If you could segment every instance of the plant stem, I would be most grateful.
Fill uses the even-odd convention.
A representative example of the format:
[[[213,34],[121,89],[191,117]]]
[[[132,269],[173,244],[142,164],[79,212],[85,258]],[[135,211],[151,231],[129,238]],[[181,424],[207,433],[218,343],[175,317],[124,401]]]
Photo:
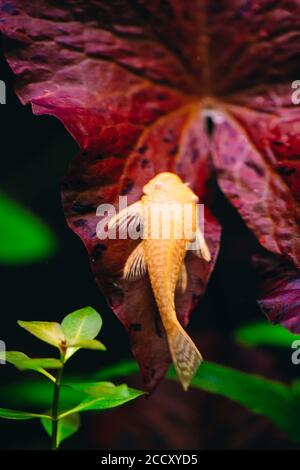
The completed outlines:
[[[52,406],[52,450],[57,450],[58,448],[58,443],[57,439],[58,435],[58,421],[59,405],[60,387],[63,373],[63,369],[64,365],[62,360],[62,366],[58,371],[56,379],[54,385],[53,399]]]

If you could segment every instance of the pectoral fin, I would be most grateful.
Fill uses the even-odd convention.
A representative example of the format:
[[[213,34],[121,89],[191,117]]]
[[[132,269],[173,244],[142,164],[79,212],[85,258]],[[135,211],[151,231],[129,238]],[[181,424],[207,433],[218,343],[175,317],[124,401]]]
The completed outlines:
[[[123,209],[111,218],[108,223],[108,229],[118,228],[120,230],[126,227],[129,223],[133,221],[137,225],[142,223],[142,202],[138,201]]]
[[[128,258],[125,265],[124,269],[123,278],[132,281],[139,279],[145,275],[147,271],[145,255],[142,241],[133,251]]]
[[[179,275],[177,283],[177,288],[181,290],[182,294],[183,293],[186,291],[187,285],[187,272],[186,267],[184,262],[183,261]]]
[[[211,258],[210,252],[205,240],[204,236],[200,228],[197,228],[195,241],[191,244],[196,247],[193,251],[198,257],[202,258],[206,261],[208,262],[212,259]]]

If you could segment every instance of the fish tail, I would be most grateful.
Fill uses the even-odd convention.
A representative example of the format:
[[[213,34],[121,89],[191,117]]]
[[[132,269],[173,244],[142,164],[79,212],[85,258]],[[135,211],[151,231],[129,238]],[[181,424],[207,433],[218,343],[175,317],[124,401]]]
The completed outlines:
[[[184,390],[187,391],[191,381],[199,366],[203,360],[201,354],[192,340],[177,320],[172,322],[172,324],[167,330],[168,341],[173,362],[178,376]]]

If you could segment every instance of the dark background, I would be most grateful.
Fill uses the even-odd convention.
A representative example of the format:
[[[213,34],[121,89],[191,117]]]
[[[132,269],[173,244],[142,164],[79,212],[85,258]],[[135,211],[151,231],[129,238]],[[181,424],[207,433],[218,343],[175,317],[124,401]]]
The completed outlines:
[[[0,266],[1,296],[1,309],[0,338],[6,342],[8,349],[21,350],[30,355],[51,356],[52,350],[20,329],[16,323],[17,319],[60,321],[64,315],[83,306],[91,305],[101,313],[105,323],[100,336],[108,349],[107,353],[79,352],[74,362],[70,361],[69,371],[88,372],[131,357],[129,343],[125,332],[96,286],[89,267],[88,257],[81,241],[66,225],[60,199],[60,183],[70,160],[79,152],[76,143],[56,118],[48,116],[33,116],[30,106],[23,107],[14,93],[12,74],[0,51],[0,80],[4,80],[7,86],[7,105],[0,105],[0,149],[1,155],[0,188],[35,213],[54,231],[59,241],[59,250],[50,260],[32,265],[9,267]],[[194,390],[184,394],[178,384],[163,382],[150,398],[138,400],[118,409],[84,417],[82,428],[76,436],[63,444],[63,448],[134,449],[293,448],[290,440],[265,419],[249,413],[239,406],[225,399]],[[224,226],[221,253],[205,297],[193,314],[190,328],[206,359],[288,382],[298,371],[291,364],[289,352],[267,349],[241,349],[231,338],[236,327],[262,318],[255,301],[256,279],[247,262],[249,256],[244,241],[254,242],[233,209],[229,207],[219,191],[214,210]],[[0,424],[0,449],[47,449],[48,438],[37,422],[18,422],[2,420]],[[0,386],[19,380],[21,373],[8,366],[0,366]],[[126,382],[140,386],[138,379],[124,378]]]

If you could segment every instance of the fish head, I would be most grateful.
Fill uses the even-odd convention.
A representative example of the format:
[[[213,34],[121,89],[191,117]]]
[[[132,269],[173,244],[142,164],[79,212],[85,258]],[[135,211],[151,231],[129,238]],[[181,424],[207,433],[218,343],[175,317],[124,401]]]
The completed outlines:
[[[165,193],[168,198],[172,198],[179,201],[183,203],[198,203],[199,200],[197,196],[190,188],[188,183],[184,183],[181,178],[177,175],[173,173],[169,172],[163,172],[158,174],[147,183],[143,188],[143,193],[146,195],[151,195],[154,193],[159,193],[163,194]]]

